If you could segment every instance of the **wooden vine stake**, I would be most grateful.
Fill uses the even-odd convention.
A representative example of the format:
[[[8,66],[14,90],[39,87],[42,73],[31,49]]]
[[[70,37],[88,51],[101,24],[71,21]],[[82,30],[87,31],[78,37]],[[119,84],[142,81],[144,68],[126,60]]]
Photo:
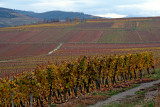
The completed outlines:
[[[12,107],[14,107],[14,98],[13,100],[14,94],[12,90],[11,94],[12,100]],[[13,81],[13,77],[10,77],[10,80]],[[13,88],[12,86],[11,88]]]
[[[30,107],[33,107],[33,98],[32,87],[30,87]],[[32,83],[32,76],[34,75],[30,74],[31,78],[30,82],[31,80],[31,85]]]
[[[30,94],[30,107],[33,107],[33,93],[31,92]],[[32,87],[31,86],[31,90],[32,91]]]

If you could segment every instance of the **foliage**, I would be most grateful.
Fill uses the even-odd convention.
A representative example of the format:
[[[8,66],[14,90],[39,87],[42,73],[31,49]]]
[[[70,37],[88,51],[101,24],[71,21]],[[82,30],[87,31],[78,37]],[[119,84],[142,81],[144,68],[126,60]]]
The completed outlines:
[[[113,55],[107,56],[103,55],[99,56],[86,56],[82,57],[77,60],[69,62],[65,61],[59,64],[55,64],[51,63],[45,67],[40,65],[32,72],[23,73],[13,77],[13,81],[7,78],[0,79],[0,106],[11,106],[12,99],[14,99],[15,105],[21,105],[29,106],[30,99],[30,95],[32,92],[33,96],[34,105],[38,106],[39,105],[46,105],[46,104],[50,105],[53,103],[60,103],[64,102],[68,99],[76,96],[77,97],[82,94],[88,93],[96,89],[100,90],[102,86],[103,87],[110,87],[120,82],[127,81],[133,79],[141,78],[144,76],[146,69],[150,70],[145,74],[151,74],[150,69],[154,69],[154,59],[152,53],[141,53],[122,55]],[[13,98],[11,95],[12,91],[14,94]]]

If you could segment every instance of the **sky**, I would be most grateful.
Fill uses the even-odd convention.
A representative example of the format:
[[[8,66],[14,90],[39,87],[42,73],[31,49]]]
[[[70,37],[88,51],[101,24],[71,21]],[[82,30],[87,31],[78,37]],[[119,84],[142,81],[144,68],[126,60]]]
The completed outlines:
[[[145,17],[160,16],[160,0],[0,0],[0,7],[15,9],[22,10],[38,12],[39,13],[43,12],[56,10],[65,11],[82,12],[86,14],[88,14],[105,17],[109,18],[113,18],[132,17]]]

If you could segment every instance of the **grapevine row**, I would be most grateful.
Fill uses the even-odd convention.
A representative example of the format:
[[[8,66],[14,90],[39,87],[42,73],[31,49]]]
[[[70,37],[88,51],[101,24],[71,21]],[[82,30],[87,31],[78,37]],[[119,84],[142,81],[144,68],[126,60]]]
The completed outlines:
[[[16,106],[22,106],[22,107],[31,105],[40,106],[50,105],[53,103],[61,103],[66,101],[70,98],[78,97],[83,94],[88,93],[96,89],[99,90],[103,87],[110,87],[121,82],[123,82],[134,79],[141,78],[145,75],[156,72],[154,70],[154,59],[152,53],[144,52],[146,53],[141,53],[122,55],[113,55],[107,56],[103,55],[99,56],[84,56],[73,61],[69,62],[65,61],[59,64],[52,63],[49,65],[44,67],[39,65],[34,71],[29,72],[25,72],[11,78],[6,78],[0,79],[0,106],[10,106],[14,104]],[[151,68],[153,70],[151,73]]]

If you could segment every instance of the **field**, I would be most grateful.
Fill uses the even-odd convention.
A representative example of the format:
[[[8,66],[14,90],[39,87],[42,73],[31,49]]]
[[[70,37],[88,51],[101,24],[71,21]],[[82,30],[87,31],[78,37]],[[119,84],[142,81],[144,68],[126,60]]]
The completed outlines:
[[[157,68],[159,68],[160,62],[160,18],[143,18],[109,19],[101,19],[87,20],[83,22],[71,22],[73,23],[65,22],[53,23],[29,25],[14,27],[0,28],[0,102],[0,106],[11,106],[13,103],[17,106],[27,106],[31,105],[38,106],[45,106],[53,104],[62,104],[62,106],[75,100],[79,100],[84,97],[85,101],[87,96],[87,101],[92,100],[89,102],[83,102],[79,103],[85,106],[96,103],[94,100],[99,98],[103,100],[107,97],[126,90],[128,90],[123,88],[130,88],[134,87],[136,81],[142,82],[152,81],[152,79],[145,78],[157,73]],[[102,92],[108,91],[105,96],[93,96],[101,92]],[[70,104],[70,105],[74,106],[78,105],[75,101],[74,105]],[[113,90],[117,87],[119,91]]]
[[[87,20],[84,22],[62,23],[64,22],[56,23],[30,25],[20,26],[16,27],[0,28],[0,73],[1,73],[0,77],[8,76],[10,75],[29,70],[34,70],[38,64],[46,64],[50,61],[58,63],[65,60],[71,60],[80,56],[85,55],[92,55],[90,56],[106,54],[108,55],[111,54],[124,54],[129,53],[144,52],[146,51],[154,53],[155,58],[160,58],[160,18],[158,17],[156,18],[146,18],[112,19],[103,19]],[[52,51],[60,45],[61,44],[63,45],[58,49],[53,52]]]

